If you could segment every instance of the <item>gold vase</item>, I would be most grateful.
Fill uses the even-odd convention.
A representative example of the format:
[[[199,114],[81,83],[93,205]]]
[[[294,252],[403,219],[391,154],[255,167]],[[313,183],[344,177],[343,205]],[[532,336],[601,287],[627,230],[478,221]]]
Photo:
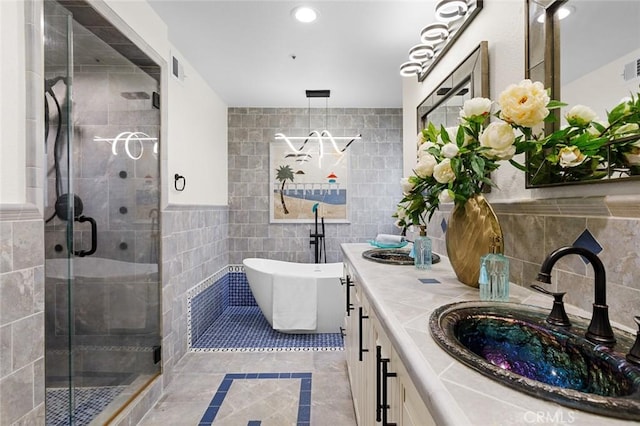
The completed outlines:
[[[478,287],[478,282],[481,256],[489,253],[493,238],[500,237],[500,241],[504,241],[501,228],[497,217],[490,205],[482,195],[478,194],[471,198],[462,206],[456,205],[453,210],[446,231],[446,243],[447,253],[452,267],[459,281],[471,287]],[[497,253],[503,253],[503,245],[497,248]]]

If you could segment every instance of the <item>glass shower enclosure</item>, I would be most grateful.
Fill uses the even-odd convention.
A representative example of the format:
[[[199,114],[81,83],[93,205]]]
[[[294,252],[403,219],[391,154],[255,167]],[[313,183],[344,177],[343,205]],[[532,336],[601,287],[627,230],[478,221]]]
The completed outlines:
[[[159,139],[160,127],[159,90],[160,68],[86,2],[44,0],[45,114],[45,147],[47,166],[45,201],[45,337],[46,421],[48,425],[107,424],[134,396],[160,372],[160,234]]]

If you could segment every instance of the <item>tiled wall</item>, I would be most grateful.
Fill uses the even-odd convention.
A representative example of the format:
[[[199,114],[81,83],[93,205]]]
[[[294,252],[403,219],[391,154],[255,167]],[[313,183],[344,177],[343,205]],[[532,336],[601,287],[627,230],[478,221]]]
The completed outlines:
[[[527,286],[534,283],[541,265],[548,254],[559,247],[571,245],[587,229],[603,249],[598,255],[605,267],[607,276],[607,301],[610,319],[636,329],[632,316],[640,314],[640,283],[637,278],[640,267],[640,197],[589,197],[525,202],[509,204],[497,203],[492,205],[499,218],[505,241],[505,255],[509,257],[511,281],[519,285]],[[579,256],[569,256],[559,260],[552,272],[552,285],[547,287],[550,291],[566,291],[565,301],[591,312],[594,301],[594,275],[591,265],[585,264]],[[434,251],[447,254],[441,223],[449,218],[450,210],[448,206],[435,214],[429,228],[430,233],[434,240]]]
[[[23,424],[44,424],[44,273],[43,222],[40,213],[32,206],[13,206],[1,205],[0,211],[0,424],[9,425],[19,422]]]
[[[205,282],[191,289],[190,293],[189,314],[190,312],[189,330],[191,342],[197,342],[202,335],[229,306],[258,306],[252,293],[241,265],[225,268]]]
[[[293,136],[306,136],[309,131],[309,110],[302,108],[230,108],[228,113],[229,149],[229,183],[230,263],[240,264],[246,257],[260,257],[306,263],[314,261],[314,247],[310,245],[310,231],[313,224],[270,224],[269,201],[270,178],[273,172],[269,170],[269,145],[278,131]],[[339,244],[345,242],[364,242],[380,233],[399,233],[391,216],[401,196],[400,181],[402,174],[402,120],[401,109],[330,108],[328,110],[311,108],[311,129],[327,127],[334,135],[352,136],[360,132],[363,138],[350,146],[350,163],[349,188],[352,195],[348,201],[349,224],[326,224],[326,262],[342,261]]]
[[[163,386],[167,386],[172,378],[172,368],[176,363],[188,350],[187,331],[187,297],[189,289],[210,277],[229,264],[228,252],[229,248],[229,215],[226,207],[206,206],[171,206],[162,212],[162,280],[163,284],[162,295],[162,332]]]

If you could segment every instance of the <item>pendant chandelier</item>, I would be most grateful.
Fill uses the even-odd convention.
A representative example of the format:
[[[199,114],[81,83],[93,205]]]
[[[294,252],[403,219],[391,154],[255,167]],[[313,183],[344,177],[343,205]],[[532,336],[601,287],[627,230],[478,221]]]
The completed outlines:
[[[287,136],[283,133],[275,133],[275,140],[284,140],[292,151],[297,154],[301,154],[309,141],[317,141],[319,146],[318,149],[320,160],[324,154],[324,143],[330,143],[336,154],[341,154],[355,141],[361,139],[361,133],[352,137],[338,136],[333,136],[327,129],[319,130],[311,130],[311,98],[325,98],[325,127],[328,122],[328,99],[330,96],[330,90],[306,90],[306,95],[308,102],[309,132],[307,136]],[[303,141],[299,149],[294,146],[293,141]],[[343,147],[338,146],[341,141],[347,141]]]

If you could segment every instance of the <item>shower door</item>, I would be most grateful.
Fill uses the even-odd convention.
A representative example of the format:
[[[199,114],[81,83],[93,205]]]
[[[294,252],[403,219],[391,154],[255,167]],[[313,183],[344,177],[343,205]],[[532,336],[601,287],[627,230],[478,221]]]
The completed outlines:
[[[44,0],[45,114],[45,148],[47,165],[45,211],[45,374],[47,425],[67,425],[106,424],[160,372],[160,356],[159,193],[159,69],[146,59],[144,67],[120,53],[110,43],[122,44],[124,37],[84,1],[60,2]]]
[[[61,219],[75,216],[75,205],[64,200],[74,199],[71,175],[73,175],[71,153],[73,149],[73,132],[71,127],[72,107],[71,97],[72,89],[72,18],[69,12],[53,3],[45,3],[45,66],[44,101],[45,136],[44,147],[47,163],[47,182],[45,188],[45,374],[47,424],[72,424],[75,397],[73,377],[74,371],[73,330],[72,311],[73,246],[74,222]]]

